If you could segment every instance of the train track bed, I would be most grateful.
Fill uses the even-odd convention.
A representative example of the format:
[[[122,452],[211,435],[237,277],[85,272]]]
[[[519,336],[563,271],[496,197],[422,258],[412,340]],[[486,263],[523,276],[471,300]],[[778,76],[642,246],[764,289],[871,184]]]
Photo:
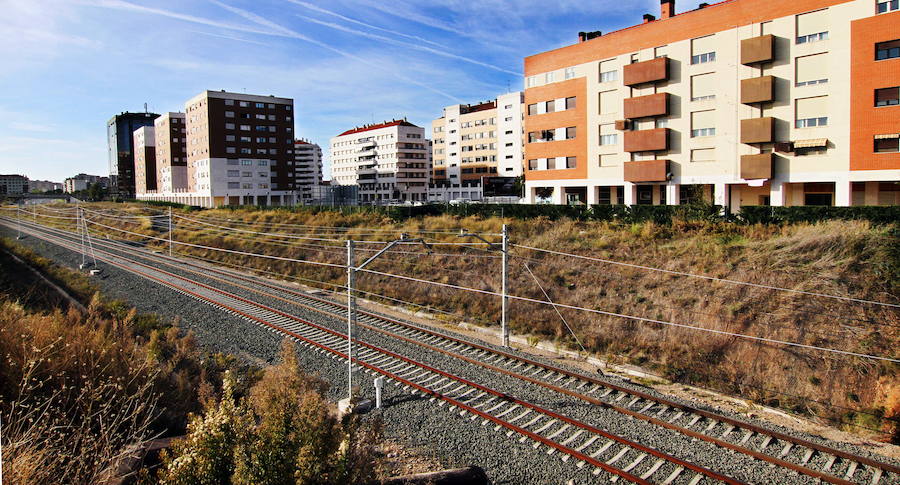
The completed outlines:
[[[739,480],[758,483],[816,483],[811,476],[761,463],[739,452],[735,453],[715,444],[660,427],[661,422],[677,423],[699,434],[718,436],[725,442],[778,456],[782,459],[859,483],[869,483],[878,477],[880,483],[892,483],[896,476],[887,475],[882,478],[875,469],[870,470],[863,463],[824,453],[809,453],[809,449],[783,440],[761,432],[749,433],[732,423],[733,416],[713,410],[696,409],[696,404],[669,399],[665,405],[654,400],[665,398],[643,388],[618,380],[602,381],[581,379],[574,373],[546,372],[549,367],[567,370],[558,363],[525,354],[498,358],[493,352],[500,349],[481,342],[471,342],[481,350],[459,342],[452,342],[428,329],[430,334],[403,326],[404,322],[391,322],[374,314],[360,316],[362,340],[402,355],[415,356],[429,365],[457,376],[468,376],[502,394],[527,397],[530,402],[575,420],[567,426],[564,421],[536,420],[520,407],[499,408],[494,414],[523,415],[516,420],[524,427],[576,447],[588,442],[586,433],[607,430],[617,436],[636,441],[652,449],[642,451],[619,451],[618,442],[601,449],[607,441],[599,439],[584,446],[585,452],[598,452],[597,456],[639,475],[647,474],[655,484],[673,476],[671,483],[690,483],[696,477],[709,481],[713,476],[674,472],[676,465],[653,455],[652,450],[667,453]],[[315,301],[287,287],[273,287],[268,282],[244,280],[238,275],[220,274],[204,276],[166,266],[166,271],[223,288],[291,315],[296,314],[340,333],[342,325],[339,302]],[[528,446],[517,445],[514,438],[497,439],[498,433],[511,433],[508,428],[487,433],[485,441],[498,467],[505,462],[507,471],[521,467],[516,474],[555,471],[548,476],[557,478],[571,476],[579,483],[595,479],[597,474],[581,472],[583,468],[599,470],[596,466],[578,467],[546,453],[553,448],[538,445],[540,460],[535,462],[516,455]],[[480,434],[472,430],[491,426],[461,426],[457,421],[433,427],[418,420],[431,418],[418,413],[396,412],[398,408],[422,404],[420,400],[402,391],[390,395],[398,404],[382,411],[392,428],[395,419],[408,421],[399,427],[426,435],[425,439],[440,448],[451,442],[463,447],[447,456],[452,457],[473,451],[468,432],[477,443]],[[244,350],[255,344],[244,342],[238,344],[242,351],[270,361],[276,345],[270,345],[271,338],[227,332],[212,338],[211,344],[244,339],[267,341],[268,353]],[[58,260],[68,258],[68,265],[81,261],[72,252],[28,238],[24,242],[42,247],[37,250],[67,254],[47,255]],[[218,315],[210,318],[208,308],[195,316],[185,313],[183,305],[176,305],[188,329],[189,316],[204,322],[200,326],[207,327],[211,318],[220,327]],[[148,286],[146,278],[139,278],[130,286],[115,285],[132,296],[139,286]],[[163,267],[166,263],[153,254],[142,254],[137,259]],[[340,384],[345,380],[345,367],[337,365],[334,382]],[[692,414],[685,409],[688,405],[699,411],[716,411],[715,417]],[[413,338],[428,341],[433,348],[423,349],[412,342]],[[448,435],[460,435],[465,435],[465,442],[454,441]],[[148,309],[161,314],[172,314],[171,310]],[[839,445],[821,440],[824,445],[835,447]],[[850,448],[851,452],[863,455],[862,450]],[[116,272],[110,271],[104,287]],[[814,437],[801,436],[814,444]],[[317,310],[323,311],[336,313],[332,317]],[[122,277],[136,277],[123,271]],[[590,428],[578,427],[583,422]],[[446,415],[437,419],[445,422]]]

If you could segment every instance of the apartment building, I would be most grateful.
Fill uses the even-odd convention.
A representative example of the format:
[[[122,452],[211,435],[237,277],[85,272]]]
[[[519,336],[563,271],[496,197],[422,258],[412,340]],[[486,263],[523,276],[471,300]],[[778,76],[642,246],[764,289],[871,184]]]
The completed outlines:
[[[133,141],[135,165],[134,169],[135,189],[135,194],[143,194],[157,190],[156,136],[154,126],[141,127],[134,131],[133,136]]]
[[[65,179],[63,184],[63,189],[65,193],[72,193],[83,190],[87,190],[91,185],[98,184],[102,187],[112,189],[110,178],[96,175],[91,175],[83,173],[80,173],[72,177]]]
[[[33,180],[29,182],[29,189],[31,193],[40,193],[53,191],[58,190],[63,190],[64,187],[62,183],[40,180]]]
[[[523,137],[523,92],[516,92],[499,96],[494,100],[472,105],[456,105],[445,107],[441,117],[432,121],[433,161],[432,181],[429,186],[428,200],[434,202],[456,200],[482,200],[485,195],[485,184],[489,185],[500,177],[517,177],[522,175],[523,157],[522,145]]]
[[[135,192],[133,135],[134,131],[141,127],[154,125],[154,121],[159,115],[155,113],[146,112],[140,113],[123,112],[118,115],[112,117],[107,123],[108,158],[109,168],[109,183],[110,195],[115,198],[125,199],[135,197]]]
[[[309,203],[318,198],[316,188],[322,185],[323,179],[322,172],[322,151],[319,145],[304,139],[298,139],[294,141],[294,158],[293,162],[295,190],[297,194],[298,203]]]
[[[860,205],[900,203],[900,102],[900,12],[896,1],[868,0],[730,0],[675,15],[675,0],[661,0],[660,18],[647,14],[641,24],[604,35],[600,32],[580,33],[578,43],[525,58],[526,199],[531,202],[606,204],[679,204],[700,196],[734,210],[743,205]]]
[[[331,139],[332,184],[358,186],[358,199],[362,203],[426,202],[431,165],[432,146],[425,137],[424,129],[403,119],[362,126],[346,131]]]
[[[26,177],[21,175],[11,174],[4,175],[0,173],[0,195],[21,195],[29,192],[29,179]]]
[[[187,178],[186,125],[186,118],[184,113],[176,112],[170,112],[162,115],[155,120],[154,128],[156,137],[155,146],[157,191],[163,193],[185,192],[188,188]]]
[[[216,207],[224,205],[294,205],[296,200],[293,165],[294,157],[294,139],[293,126],[294,108],[292,99],[221,91],[204,91],[186,102],[185,106],[183,134],[180,121],[180,113],[171,113],[167,122],[166,136],[170,138],[158,157],[171,159],[172,183],[171,192],[153,191],[138,195],[138,199],[171,201],[206,207]],[[180,189],[181,162],[184,158],[185,189]],[[176,155],[184,143],[184,156]]]

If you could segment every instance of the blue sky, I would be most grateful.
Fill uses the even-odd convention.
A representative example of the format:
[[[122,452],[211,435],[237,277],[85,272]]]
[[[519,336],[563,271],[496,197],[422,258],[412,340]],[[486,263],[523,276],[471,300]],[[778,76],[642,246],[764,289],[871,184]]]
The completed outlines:
[[[0,23],[0,84],[0,173],[23,173],[31,178],[59,181],[77,173],[107,174],[105,123],[116,112],[142,110],[145,101],[152,112],[182,111],[184,101],[206,89],[290,97],[296,101],[296,133],[327,148],[329,137],[361,124],[404,116],[420,126],[439,116],[443,106],[487,100],[502,92],[521,89],[523,56],[574,43],[578,31],[602,30],[606,32],[641,22],[642,13],[658,14],[660,0],[563,0],[558,2],[530,0],[331,0],[0,0],[4,18]],[[697,7],[698,0],[681,0],[678,12]]]

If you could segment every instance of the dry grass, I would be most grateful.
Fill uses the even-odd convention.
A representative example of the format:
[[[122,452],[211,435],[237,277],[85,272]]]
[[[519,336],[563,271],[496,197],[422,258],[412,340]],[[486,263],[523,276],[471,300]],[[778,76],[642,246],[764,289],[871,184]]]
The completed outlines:
[[[272,223],[319,227],[302,233],[336,238],[332,227],[343,227],[355,239],[371,238],[367,228],[389,229],[388,239],[402,232],[445,231],[498,232],[502,222],[510,224],[513,243],[752,283],[895,303],[900,295],[900,238],[897,227],[877,227],[857,220],[777,226],[742,226],[733,224],[677,221],[671,225],[534,220],[526,221],[439,216],[395,222],[377,215],[272,211],[212,210],[184,215],[248,222],[246,228],[272,232],[288,231]],[[715,282],[514,249],[510,270],[510,293],[543,301],[543,293],[522,265],[526,261],[555,302],[695,326],[862,353],[897,357],[900,339],[900,315],[894,309]],[[797,412],[831,418],[856,431],[878,430],[895,434],[900,392],[898,366],[808,350],[764,344],[691,330],[568,310],[562,312],[591,352],[649,368],[672,380],[703,385]],[[450,256],[389,254],[372,264],[371,269],[499,292],[499,261],[480,251]],[[458,319],[493,325],[499,321],[499,298],[407,282],[370,273],[358,278],[362,290],[454,313]],[[345,253],[339,243],[300,241],[183,224],[176,233],[178,241],[286,257],[345,264]],[[324,288],[345,283],[343,270],[182,247],[179,251],[234,266],[289,278],[321,281]],[[513,301],[509,314],[514,332],[554,340],[564,347],[575,343],[549,306]],[[452,234],[427,234],[434,241],[460,241]],[[161,236],[151,228],[131,224],[128,230]],[[135,214],[145,210],[140,206],[125,206]],[[435,253],[452,252],[440,245]]]

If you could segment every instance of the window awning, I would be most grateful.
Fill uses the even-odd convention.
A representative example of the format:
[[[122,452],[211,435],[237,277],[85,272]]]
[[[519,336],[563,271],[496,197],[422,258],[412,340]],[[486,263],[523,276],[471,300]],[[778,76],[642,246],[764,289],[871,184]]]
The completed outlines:
[[[900,133],[896,133],[894,134],[885,134],[875,135],[875,139],[877,140],[882,139],[893,139],[900,138]]]
[[[793,143],[795,148],[806,148],[823,147],[827,147],[827,138],[817,138],[819,139],[814,139],[798,140]]]

